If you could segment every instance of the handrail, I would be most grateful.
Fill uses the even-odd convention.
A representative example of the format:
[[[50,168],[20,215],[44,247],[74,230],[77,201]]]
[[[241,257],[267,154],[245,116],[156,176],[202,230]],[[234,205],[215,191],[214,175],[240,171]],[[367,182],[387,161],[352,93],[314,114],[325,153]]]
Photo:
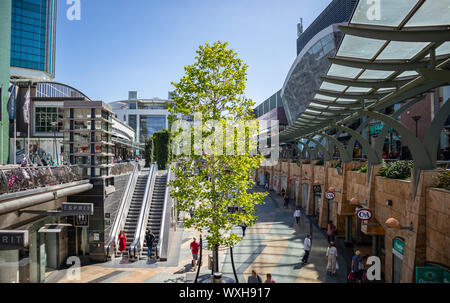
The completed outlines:
[[[167,175],[165,193],[163,210],[161,218],[161,224],[158,242],[157,247],[157,254],[159,254],[159,260],[167,260],[168,246],[168,237],[170,225],[166,222],[170,220],[170,214],[167,210],[167,206],[169,202],[170,197],[169,192],[169,184],[171,176],[171,167],[170,164]]]
[[[143,248],[143,242],[145,238],[144,233],[145,235],[145,227],[144,222],[148,219],[148,215],[150,200],[151,195],[152,197],[154,180],[156,175],[157,168],[156,164],[152,164],[152,165],[149,171],[148,178],[146,186],[144,195],[143,202],[138,220],[138,222],[134,236],[134,239],[129,249],[129,256],[134,259],[139,257]]]
[[[116,252],[116,249],[119,247],[118,242],[118,233],[120,232],[123,222],[126,217],[127,213],[127,206],[131,200],[139,173],[139,164],[140,163],[136,162],[127,184],[125,192],[119,205],[119,210],[110,233],[110,236],[108,241],[104,247],[106,254],[106,258],[108,258],[110,253],[111,246],[113,247],[113,251]]]

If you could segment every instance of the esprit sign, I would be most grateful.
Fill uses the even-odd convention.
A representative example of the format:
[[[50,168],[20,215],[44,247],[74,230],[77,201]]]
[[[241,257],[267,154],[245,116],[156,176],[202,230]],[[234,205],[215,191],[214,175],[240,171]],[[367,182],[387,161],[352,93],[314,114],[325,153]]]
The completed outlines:
[[[62,211],[65,212],[69,212],[74,214],[72,215],[93,215],[93,203],[75,203],[66,202],[62,203]]]
[[[328,200],[333,200],[335,198],[335,194],[332,192],[326,192],[325,194],[325,198]]]
[[[0,230],[0,249],[20,249],[25,247],[28,246],[28,231],[24,230]]]
[[[362,208],[363,209],[359,209],[356,213],[357,218],[361,220],[370,220],[372,218],[372,214],[370,210]]]

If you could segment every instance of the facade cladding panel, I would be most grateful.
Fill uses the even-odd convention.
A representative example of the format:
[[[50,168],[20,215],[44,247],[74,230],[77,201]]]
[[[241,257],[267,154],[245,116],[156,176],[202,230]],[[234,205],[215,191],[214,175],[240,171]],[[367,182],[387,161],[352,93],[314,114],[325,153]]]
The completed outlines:
[[[320,77],[325,75],[331,65],[327,57],[334,57],[342,37],[342,33],[338,29],[336,25],[332,25],[318,34],[317,36],[313,38],[318,40],[312,45],[306,47],[296,59],[289,73],[282,91],[282,98],[289,125],[292,124],[306,109],[315,94],[314,90],[319,89],[322,81]]]
[[[301,35],[297,40],[297,56],[310,40],[318,33],[324,29],[332,24],[340,23],[349,21],[352,15],[354,9],[358,1],[356,0],[333,0],[328,6],[315,20]]]
[[[11,66],[36,70],[43,71],[54,77],[56,18],[56,0],[12,0],[12,7],[11,38]]]

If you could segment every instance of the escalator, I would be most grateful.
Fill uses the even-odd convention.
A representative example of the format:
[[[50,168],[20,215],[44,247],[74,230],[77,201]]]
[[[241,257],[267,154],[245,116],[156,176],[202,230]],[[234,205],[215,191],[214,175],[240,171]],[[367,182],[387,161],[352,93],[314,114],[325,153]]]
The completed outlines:
[[[139,217],[143,203],[143,201],[145,194],[146,187],[149,176],[149,169],[143,169],[140,173],[137,179],[135,190],[134,190],[130,205],[123,230],[125,233],[127,241],[126,246],[130,247],[134,239],[136,230],[138,223]]]
[[[152,249],[152,256],[155,257],[157,252],[156,247],[159,241],[160,230],[164,206],[166,189],[167,177],[168,174],[156,176],[149,213],[146,227],[146,231],[150,229],[155,236]],[[147,245],[146,241],[144,241],[142,253],[143,256],[147,255]]]

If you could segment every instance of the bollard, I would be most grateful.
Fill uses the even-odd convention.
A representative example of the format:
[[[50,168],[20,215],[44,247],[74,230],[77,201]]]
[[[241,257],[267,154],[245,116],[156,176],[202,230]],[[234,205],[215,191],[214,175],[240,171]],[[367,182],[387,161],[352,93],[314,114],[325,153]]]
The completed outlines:
[[[223,283],[222,277],[222,273],[217,272],[210,278],[212,279],[212,283]]]

